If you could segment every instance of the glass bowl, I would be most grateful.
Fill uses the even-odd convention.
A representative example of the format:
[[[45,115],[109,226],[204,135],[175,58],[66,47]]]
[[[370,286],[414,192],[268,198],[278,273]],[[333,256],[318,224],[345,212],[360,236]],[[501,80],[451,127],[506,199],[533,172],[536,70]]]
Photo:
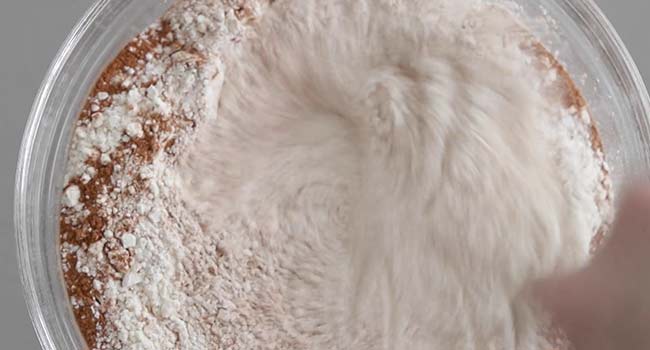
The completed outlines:
[[[72,31],[54,60],[36,98],[25,132],[17,169],[15,196],[15,226],[18,248],[18,256],[24,292],[31,319],[43,349],[52,350],[70,350],[87,348],[75,321],[66,293],[61,272],[58,233],[59,205],[68,146],[72,129],[90,90],[104,68],[117,54],[124,45],[153,22],[169,7],[169,2],[158,0],[99,0],[91,7]]]
[[[72,32],[55,59],[38,94],[26,128],[17,170],[15,197],[15,224],[20,268],[25,297],[36,333],[44,349],[86,349],[85,344],[77,327],[66,293],[61,272],[58,234],[59,200],[63,185],[63,175],[72,128],[87,95],[102,70],[128,41],[152,23],[169,7],[169,3],[159,0],[100,0],[91,8]],[[650,164],[650,99],[635,64],[608,20],[591,0],[515,0],[534,22],[530,27],[567,68],[585,96],[600,130],[606,157],[611,169],[614,193],[618,192],[626,178],[647,175]],[[553,28],[550,32],[541,28]]]

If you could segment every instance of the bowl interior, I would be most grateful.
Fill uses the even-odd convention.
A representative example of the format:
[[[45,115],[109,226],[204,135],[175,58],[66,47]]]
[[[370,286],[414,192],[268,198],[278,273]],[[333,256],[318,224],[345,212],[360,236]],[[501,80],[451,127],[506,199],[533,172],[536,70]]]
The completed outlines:
[[[15,222],[23,284],[30,313],[39,338],[44,349],[85,349],[67,299],[59,263],[58,230],[59,199],[62,188],[67,148],[75,121],[88,92],[105,66],[130,39],[157,19],[170,3],[157,0],[102,0],[97,2],[76,27],[55,59],[36,100],[25,134],[18,169],[16,186]],[[647,91],[633,62],[620,40],[598,8],[589,0],[516,0],[522,9],[533,21],[530,26],[567,68],[582,91],[589,104],[600,130],[607,159],[611,167],[615,194],[626,178],[645,174],[649,167],[650,129],[647,119],[650,107]]]

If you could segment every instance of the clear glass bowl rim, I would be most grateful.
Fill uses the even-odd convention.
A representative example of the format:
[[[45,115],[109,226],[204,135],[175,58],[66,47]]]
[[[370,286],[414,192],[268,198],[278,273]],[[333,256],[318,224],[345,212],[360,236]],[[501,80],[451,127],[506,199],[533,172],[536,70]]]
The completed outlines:
[[[47,170],[53,156],[48,148],[56,136],[56,127],[61,115],[46,113],[54,91],[59,88],[61,75],[69,68],[71,56],[80,49],[78,44],[90,35],[90,30],[99,18],[110,16],[105,10],[110,6],[119,7],[136,0],[98,0],[87,12],[74,28],[53,61],[37,95],[28,120],[21,147],[15,181],[14,216],[14,225],[21,280],[30,317],[39,340],[43,348],[50,350],[61,349],[84,348],[75,324],[71,324],[68,305],[57,305],[53,295],[57,289],[60,293],[63,282],[51,280],[51,274],[48,270],[48,262],[44,249],[47,232],[43,232],[39,220],[43,220],[41,206],[43,186],[51,179]],[[623,81],[634,95],[628,96],[633,105],[635,112],[647,119],[650,114],[650,98],[640,74],[631,56],[611,24],[592,0],[555,0],[580,16],[582,21],[590,24],[590,30],[601,39],[600,44],[609,55],[619,80]]]

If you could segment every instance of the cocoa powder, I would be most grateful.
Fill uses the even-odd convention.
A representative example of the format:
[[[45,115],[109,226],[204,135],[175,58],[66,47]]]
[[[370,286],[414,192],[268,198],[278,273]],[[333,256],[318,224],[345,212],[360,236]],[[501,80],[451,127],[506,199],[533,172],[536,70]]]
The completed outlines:
[[[85,249],[102,238],[108,216],[98,201],[99,194],[113,191],[115,186],[111,181],[115,167],[141,166],[150,162],[161,146],[157,130],[170,131],[169,123],[156,114],[141,116],[150,123],[144,128],[144,137],[130,140],[119,146],[108,163],[104,164],[98,159],[88,159],[85,164],[97,170],[96,175],[85,183],[79,176],[73,177],[65,187],[78,186],[82,195],[80,201],[88,211],[87,215],[78,220],[71,220],[72,210],[62,209],[60,219],[60,230],[61,244],[65,243]],[[63,254],[64,276],[69,297],[77,302],[79,306],[73,309],[80,330],[89,347],[93,349],[98,346],[97,339],[108,330],[102,307],[99,312],[93,311],[92,305],[102,302],[101,293],[94,286],[93,281],[114,277],[115,272],[125,273],[128,269],[131,257],[129,251],[123,248],[115,237],[108,241],[103,250],[109,264],[93,278],[77,269],[77,254]],[[152,54],[154,59],[161,59],[159,47],[182,47],[173,38],[169,22],[161,21],[159,25],[137,37],[124,47],[117,56],[104,70],[91,91],[88,99],[79,117],[79,123],[91,122],[98,113],[92,110],[93,101],[100,100],[100,111],[111,105],[111,96],[128,91],[121,77],[126,69],[142,67],[147,56]],[[112,217],[113,220],[121,220],[121,232],[127,232],[131,230],[129,219]],[[166,141],[165,148],[169,151],[175,142],[171,139]],[[109,96],[105,101],[96,98],[102,92]],[[146,88],[156,80],[141,84]],[[141,181],[135,180],[136,189],[141,186]],[[129,192],[121,196],[131,196]]]

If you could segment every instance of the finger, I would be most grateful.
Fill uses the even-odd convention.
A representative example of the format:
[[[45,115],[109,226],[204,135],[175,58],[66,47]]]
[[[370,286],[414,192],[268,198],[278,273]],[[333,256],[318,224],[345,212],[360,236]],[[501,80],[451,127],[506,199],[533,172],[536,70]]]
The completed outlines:
[[[589,267],[599,271],[601,275],[611,279],[610,282],[621,286],[630,285],[630,276],[643,276],[650,262],[650,185],[637,185],[628,189],[624,195],[619,207],[617,216],[610,236]]]

